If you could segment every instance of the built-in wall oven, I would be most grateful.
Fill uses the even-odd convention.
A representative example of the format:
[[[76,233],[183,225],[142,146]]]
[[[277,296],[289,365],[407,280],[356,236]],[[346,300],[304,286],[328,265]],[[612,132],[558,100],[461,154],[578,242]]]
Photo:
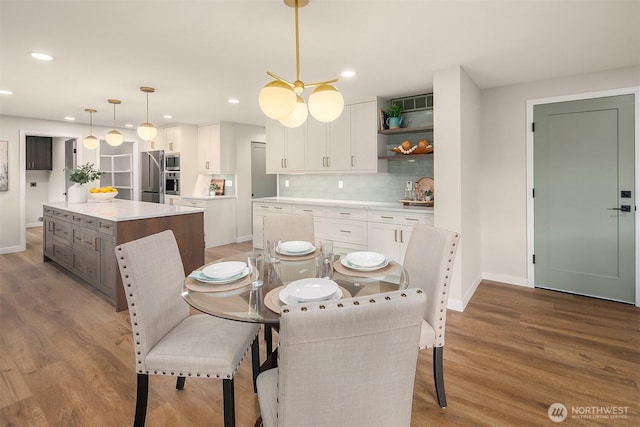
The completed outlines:
[[[180,170],[180,154],[178,153],[167,153],[169,154],[165,154],[165,171],[175,171],[179,172]]]
[[[165,171],[165,195],[180,195],[180,172],[175,172]]]

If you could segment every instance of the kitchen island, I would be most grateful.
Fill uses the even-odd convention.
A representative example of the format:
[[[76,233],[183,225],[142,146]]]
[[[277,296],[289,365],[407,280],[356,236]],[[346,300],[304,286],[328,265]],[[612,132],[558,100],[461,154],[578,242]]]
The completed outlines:
[[[169,229],[173,231],[176,238],[186,274],[204,264],[204,211],[199,208],[114,199],[108,202],[90,201],[86,203],[77,203],[55,202],[43,203],[43,260],[53,262],[79,278],[111,303],[119,311],[125,310],[127,306],[114,250],[117,245]]]

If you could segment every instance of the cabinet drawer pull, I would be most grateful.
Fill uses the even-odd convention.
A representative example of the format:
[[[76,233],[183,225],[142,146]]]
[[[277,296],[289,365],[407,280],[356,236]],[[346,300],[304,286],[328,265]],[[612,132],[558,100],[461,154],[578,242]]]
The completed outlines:
[[[205,169],[208,170],[209,168],[209,163],[211,162],[207,161],[205,163]]]
[[[421,219],[417,218],[413,218],[405,217],[405,220],[410,221],[418,221]]]
[[[327,157],[327,167],[330,167],[330,157]]]
[[[101,238],[100,237],[96,237],[94,240],[94,251],[100,251],[101,242]]]
[[[280,207],[276,206],[276,207],[273,208],[277,210],[281,210],[284,208]]]
[[[343,215],[349,216],[352,214],[348,212],[341,212],[338,214]]]
[[[382,216],[379,218],[384,219],[394,219],[394,217],[390,216]]]
[[[313,212],[313,210],[311,209],[303,209],[304,212]]]
[[[268,206],[260,205],[260,207],[264,209],[268,209]]]
[[[51,221],[48,221],[48,231],[53,232],[55,229],[55,223]]]
[[[347,233],[351,233],[351,230],[344,230],[340,229],[340,232]]]
[[[398,242],[398,230],[396,230],[398,229],[394,230],[394,241],[397,242]]]

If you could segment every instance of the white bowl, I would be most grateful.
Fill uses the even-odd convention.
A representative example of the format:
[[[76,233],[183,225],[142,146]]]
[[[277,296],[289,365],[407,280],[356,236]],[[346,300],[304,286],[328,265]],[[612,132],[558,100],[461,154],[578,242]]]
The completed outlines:
[[[385,260],[385,256],[381,254],[374,252],[370,252],[363,251],[359,252],[354,252],[347,254],[346,258],[349,263],[355,266],[360,267],[374,267],[382,264]]]
[[[92,198],[100,200],[110,200],[116,197],[118,193],[117,190],[116,192],[98,193],[92,193],[90,192],[89,194]]]
[[[286,288],[290,297],[299,302],[307,302],[324,300],[329,298],[337,292],[339,288],[336,282],[328,279],[320,278],[308,278],[295,281],[289,284]]]
[[[280,242],[278,246],[278,250],[282,252],[291,253],[300,253],[309,251],[313,247],[312,243],[304,241],[286,241],[284,242]]]
[[[247,266],[247,264],[243,262],[235,261],[230,261],[228,262],[223,262],[210,265],[206,267],[202,270],[202,274],[211,279],[215,279],[220,280],[231,278],[242,273]]]

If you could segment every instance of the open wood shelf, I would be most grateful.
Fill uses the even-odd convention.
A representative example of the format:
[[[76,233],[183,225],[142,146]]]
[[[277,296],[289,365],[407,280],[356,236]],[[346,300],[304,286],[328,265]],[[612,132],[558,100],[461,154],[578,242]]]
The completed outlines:
[[[400,134],[415,133],[433,131],[433,126],[425,126],[421,127],[415,127],[405,128],[391,129],[379,130],[378,132],[379,134],[388,135]]]
[[[422,154],[411,154],[409,155],[399,154],[383,156],[378,156],[378,159],[391,160],[408,160],[423,159],[429,156],[433,156],[433,151],[432,153]]]

